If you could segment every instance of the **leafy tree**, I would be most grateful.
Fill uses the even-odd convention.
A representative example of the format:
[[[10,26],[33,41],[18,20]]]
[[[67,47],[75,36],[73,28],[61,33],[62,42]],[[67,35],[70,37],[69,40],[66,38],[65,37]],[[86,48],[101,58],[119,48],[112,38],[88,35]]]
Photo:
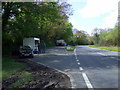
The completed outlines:
[[[94,29],[92,34],[94,35],[94,44],[98,45],[99,43],[99,37],[100,29],[96,28]]]
[[[118,36],[119,36],[119,34],[118,29],[119,31],[118,27],[120,26],[116,25],[113,29],[97,29],[93,30],[95,31],[93,38],[94,38],[94,42],[96,45],[105,46],[119,46],[119,40],[120,40]]]
[[[75,38],[76,44],[80,45],[84,45],[89,44],[88,37],[88,36],[87,32],[86,32],[82,30],[80,31],[76,31],[75,36],[74,34]]]
[[[40,3],[32,2],[3,2],[2,11],[2,17],[3,35],[3,46],[7,49],[6,47],[11,48],[11,50],[13,45],[17,47],[19,47],[19,45],[22,45],[22,39],[25,37],[38,37],[48,43],[55,43],[55,40],[62,38],[68,40],[69,37],[72,36],[72,32],[71,31],[72,26],[69,22],[68,24],[68,19],[71,12],[70,7],[70,5],[66,3],[52,2],[38,2]],[[69,35],[67,34],[68,32],[69,34]],[[12,46],[7,46],[10,45]],[[66,39],[65,37],[66,35]]]

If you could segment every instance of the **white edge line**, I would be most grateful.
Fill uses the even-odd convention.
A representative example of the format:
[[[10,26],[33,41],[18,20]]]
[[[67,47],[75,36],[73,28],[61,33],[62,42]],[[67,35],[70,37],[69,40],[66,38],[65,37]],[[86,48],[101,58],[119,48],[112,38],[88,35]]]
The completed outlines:
[[[93,88],[93,87],[88,78],[86,74],[84,73],[82,73],[82,75],[88,88]]]
[[[96,53],[98,54],[106,56],[105,54],[101,53]]]

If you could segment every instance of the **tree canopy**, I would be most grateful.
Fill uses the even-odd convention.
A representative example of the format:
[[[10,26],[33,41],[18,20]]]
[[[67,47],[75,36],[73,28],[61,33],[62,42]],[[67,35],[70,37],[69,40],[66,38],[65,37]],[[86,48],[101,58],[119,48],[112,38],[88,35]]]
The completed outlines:
[[[118,31],[119,29],[119,27],[116,23],[116,26],[112,29],[102,29],[98,28],[94,29],[93,33],[94,31],[93,36],[93,40],[95,45],[106,46],[120,46],[119,44],[120,40],[119,36],[120,34]]]
[[[73,35],[72,32],[72,24],[68,22],[69,15],[73,14],[72,13],[72,9],[69,8],[72,6],[65,2],[61,3],[57,2],[3,2],[2,5],[2,20],[3,42],[3,46],[6,47],[12,47],[13,45],[17,47],[19,47],[22,43],[22,39],[26,37],[37,37],[43,40],[47,43],[48,43],[47,45],[51,44],[54,45],[56,40],[59,39],[63,39],[66,41]]]

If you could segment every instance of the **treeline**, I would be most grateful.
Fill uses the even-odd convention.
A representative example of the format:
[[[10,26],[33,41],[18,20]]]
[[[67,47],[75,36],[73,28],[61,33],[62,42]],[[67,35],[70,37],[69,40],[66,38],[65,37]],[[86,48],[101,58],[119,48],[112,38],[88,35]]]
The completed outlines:
[[[90,44],[90,40],[89,39],[90,37],[88,33],[83,30],[77,30],[76,28],[76,31],[73,36],[73,43],[76,45],[86,45]]]
[[[86,32],[82,30],[77,30],[76,28],[76,34],[75,32],[73,38],[72,42],[76,45],[89,45],[104,46],[112,46],[116,47],[120,46],[120,36],[119,38],[120,34],[119,30],[120,26],[119,27],[117,23],[115,27],[111,29],[107,29],[95,28],[93,31],[92,36],[91,36]]]
[[[117,25],[112,29],[100,29],[98,28],[94,29],[93,34],[92,38],[91,36],[92,39],[91,39],[94,44],[98,46],[120,46],[119,41],[120,43],[120,36],[119,38],[120,35],[119,30],[119,26]]]
[[[6,52],[11,51],[19,47],[22,43],[23,38],[28,37],[37,37],[45,41],[47,46],[52,46],[54,45],[56,40],[59,39],[63,39],[68,42],[70,41],[72,35],[72,24],[68,22],[69,15],[71,15],[72,14],[71,5],[65,2],[3,2],[2,5],[2,42],[3,54],[8,53]]]

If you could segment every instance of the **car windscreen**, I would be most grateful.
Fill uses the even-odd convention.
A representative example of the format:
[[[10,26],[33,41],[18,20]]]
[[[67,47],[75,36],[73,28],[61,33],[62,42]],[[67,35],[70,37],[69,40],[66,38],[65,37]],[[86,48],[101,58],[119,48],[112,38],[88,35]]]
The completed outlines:
[[[28,46],[22,46],[24,47],[20,48],[20,52],[31,52],[33,50]]]

